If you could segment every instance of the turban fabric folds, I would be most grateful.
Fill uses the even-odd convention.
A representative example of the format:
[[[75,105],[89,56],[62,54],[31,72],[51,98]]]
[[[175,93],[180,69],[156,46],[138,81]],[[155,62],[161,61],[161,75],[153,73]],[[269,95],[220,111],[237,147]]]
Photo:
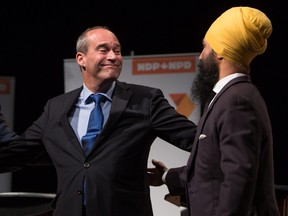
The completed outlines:
[[[271,22],[267,16],[262,12],[257,9],[249,7],[243,7],[233,7],[222,14],[214,21],[206,33],[204,38],[209,44],[216,53],[220,55],[224,58],[235,63],[241,64],[247,66],[250,64],[254,57],[265,52],[267,45],[267,40],[272,32],[272,26]]]

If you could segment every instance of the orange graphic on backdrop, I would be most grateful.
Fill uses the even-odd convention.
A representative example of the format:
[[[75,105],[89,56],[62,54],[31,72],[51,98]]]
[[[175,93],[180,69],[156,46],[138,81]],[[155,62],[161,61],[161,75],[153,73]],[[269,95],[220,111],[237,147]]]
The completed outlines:
[[[4,79],[0,79],[0,94],[10,94],[11,88],[10,80]]]
[[[177,94],[170,94],[170,98],[171,97],[173,101],[176,105],[177,106],[176,111],[183,115],[184,115],[188,118],[192,113],[195,108],[195,106],[190,99],[187,94],[183,93]]]

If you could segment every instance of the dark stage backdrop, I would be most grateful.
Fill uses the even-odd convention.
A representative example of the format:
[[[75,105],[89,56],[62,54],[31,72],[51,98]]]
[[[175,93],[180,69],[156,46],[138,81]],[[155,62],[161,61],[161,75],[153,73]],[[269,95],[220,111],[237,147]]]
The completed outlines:
[[[75,58],[75,45],[78,35],[85,29],[94,25],[108,25],[118,36],[123,48],[123,55],[130,55],[132,50],[135,55],[181,53],[201,52],[202,39],[210,24],[223,12],[232,6],[246,5],[259,8],[269,16],[273,24],[274,30],[268,42],[268,47],[266,52],[255,60],[252,65],[252,79],[259,88],[267,103],[274,133],[275,176],[276,184],[288,185],[288,166],[287,123],[287,86],[286,51],[288,47],[288,30],[287,26],[288,14],[285,8],[278,5],[278,1],[249,0],[245,1],[229,0],[225,1],[221,0],[177,1],[172,4],[165,1],[161,2],[156,6],[156,2],[143,1],[132,3],[112,2],[84,1],[74,4],[70,1],[32,1],[25,0],[21,1],[7,1],[0,7],[1,36],[2,42],[1,47],[0,76],[15,76],[16,81],[14,129],[19,133],[23,132],[41,113],[45,104],[48,99],[64,92],[63,59]],[[53,168],[41,167],[33,168],[29,167],[13,174],[13,191],[37,191],[46,192],[55,191],[56,185],[56,177]]]

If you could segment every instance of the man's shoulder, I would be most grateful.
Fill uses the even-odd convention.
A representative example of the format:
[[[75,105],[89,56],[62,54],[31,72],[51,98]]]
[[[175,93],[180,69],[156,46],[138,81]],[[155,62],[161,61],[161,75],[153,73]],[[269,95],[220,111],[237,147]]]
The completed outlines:
[[[66,92],[62,94],[55,96],[50,99],[51,102],[51,100],[54,101],[60,101],[60,102],[68,98],[73,98],[78,97],[83,87],[79,87],[79,88],[72,90],[68,92]]]
[[[118,87],[126,88],[130,88],[134,89],[132,88],[143,89],[147,89],[151,90],[154,89],[158,89],[158,88],[151,86],[141,84],[133,83],[129,83],[122,81],[117,81],[117,84],[116,85],[120,86]]]

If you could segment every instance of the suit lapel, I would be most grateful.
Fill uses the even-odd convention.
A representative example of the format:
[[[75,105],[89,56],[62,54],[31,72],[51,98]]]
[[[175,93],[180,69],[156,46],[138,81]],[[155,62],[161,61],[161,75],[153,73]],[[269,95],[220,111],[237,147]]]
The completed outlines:
[[[101,141],[107,134],[108,133],[113,130],[113,129],[119,120],[122,114],[125,109],[132,94],[132,93],[126,85],[118,81],[117,80],[114,92],[112,97],[112,101],[111,108],[107,122],[99,135],[99,136],[96,141],[94,148],[98,146]]]
[[[250,81],[249,76],[241,76],[234,79],[227,83],[215,97],[213,101],[212,101],[210,105],[204,112],[199,121],[197,125],[197,130],[195,138],[191,152],[187,163],[188,171],[188,178],[189,180],[192,176],[194,171],[194,165],[195,157],[198,147],[199,140],[199,136],[202,134],[203,128],[208,117],[212,109],[217,102],[218,100],[225,91],[231,86],[237,83],[242,82],[248,82]]]
[[[189,180],[192,176],[194,171],[194,166],[195,156],[194,156],[197,151],[198,148],[199,138],[202,132],[204,124],[205,124],[208,114],[209,112],[210,114],[210,106],[209,109],[206,110],[201,117],[197,125],[197,130],[195,138],[191,152],[191,153],[188,160],[187,165],[188,178]]]
[[[61,119],[60,122],[62,124],[64,132],[68,135],[66,136],[69,137],[73,145],[78,151],[83,152],[83,150],[79,142],[78,138],[73,129],[70,123],[69,119],[74,111],[75,107],[75,103],[76,104],[82,89],[82,87],[79,88],[69,93],[68,93],[63,101],[64,105],[65,105],[65,109]]]
[[[113,95],[110,113],[107,122],[99,135],[93,148],[97,148],[97,145],[99,145],[107,133],[109,133],[117,123],[127,104],[132,94],[127,85],[121,82],[117,81]],[[63,129],[74,145],[73,146],[79,151],[84,152],[73,129],[70,124],[69,119],[74,111],[75,105],[77,102],[80,92],[81,94],[82,87],[68,93],[63,101],[65,104],[65,109],[61,119],[59,123],[63,125]],[[92,149],[91,153],[94,151]]]

